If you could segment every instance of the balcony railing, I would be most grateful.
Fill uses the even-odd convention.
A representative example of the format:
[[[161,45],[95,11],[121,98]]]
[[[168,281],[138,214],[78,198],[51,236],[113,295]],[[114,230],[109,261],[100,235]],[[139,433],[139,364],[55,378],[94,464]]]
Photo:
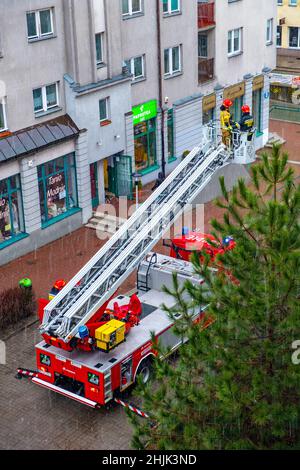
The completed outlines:
[[[203,83],[210,80],[214,78],[214,58],[209,59],[205,58],[198,58],[198,81],[199,83]]]
[[[215,3],[198,3],[198,28],[204,28],[206,27],[215,25]]]

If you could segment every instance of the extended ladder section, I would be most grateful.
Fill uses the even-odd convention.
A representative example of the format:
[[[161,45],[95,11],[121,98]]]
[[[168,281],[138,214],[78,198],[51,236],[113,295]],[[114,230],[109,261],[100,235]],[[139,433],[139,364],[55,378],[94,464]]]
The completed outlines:
[[[212,145],[212,140],[204,138],[202,145],[193,149],[190,153],[148,199],[138,209],[133,215],[112,237],[86,265],[46,307],[41,328],[42,333],[46,333],[59,338],[67,343],[78,334],[78,328],[87,323],[97,311],[115,292],[122,283],[152,249],[158,241],[182,213],[186,205],[192,203],[195,198],[203,189],[217,170],[224,165],[231,156],[227,149],[221,144]]]

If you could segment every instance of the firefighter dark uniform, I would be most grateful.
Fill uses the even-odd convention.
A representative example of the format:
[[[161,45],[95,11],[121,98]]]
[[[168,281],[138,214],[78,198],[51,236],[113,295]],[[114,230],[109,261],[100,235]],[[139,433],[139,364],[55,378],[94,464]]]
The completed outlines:
[[[250,110],[249,106],[246,105],[242,107],[242,117],[240,123],[240,128],[241,132],[247,132],[248,134],[248,141],[251,141],[253,136],[254,119],[252,115],[250,114]]]

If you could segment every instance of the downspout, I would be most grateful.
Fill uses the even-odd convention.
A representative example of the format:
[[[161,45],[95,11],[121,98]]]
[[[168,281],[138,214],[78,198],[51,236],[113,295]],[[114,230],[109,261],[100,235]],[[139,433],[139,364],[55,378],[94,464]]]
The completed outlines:
[[[156,0],[156,10],[157,32],[157,44],[158,52],[157,50],[158,62],[158,78],[159,100],[159,107],[161,110],[161,117],[162,115],[161,123],[161,142],[162,156],[161,167],[163,176],[165,179],[166,173],[165,148],[165,135],[164,128],[165,124],[164,111],[163,97],[162,76],[162,67],[161,44],[161,25],[160,6],[161,2],[160,0]]]

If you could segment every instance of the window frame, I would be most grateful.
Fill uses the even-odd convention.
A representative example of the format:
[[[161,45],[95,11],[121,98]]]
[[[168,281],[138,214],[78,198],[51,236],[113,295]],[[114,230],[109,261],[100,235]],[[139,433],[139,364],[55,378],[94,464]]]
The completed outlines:
[[[164,1],[163,2],[163,15],[167,16],[177,14],[181,12],[181,0],[177,0],[178,2],[178,8],[175,10],[172,9],[172,0],[166,0]],[[164,11],[164,5],[167,5],[167,11]]]
[[[131,58],[127,60],[125,60],[126,65],[129,66],[130,72],[132,77],[132,81],[135,82],[142,80],[143,80],[146,78],[145,69],[145,54],[143,54]],[[141,58],[142,62],[142,75],[135,76],[135,60]]]
[[[282,47],[282,25],[277,25],[276,32],[276,46],[278,47]],[[280,39],[280,44],[279,42]]]
[[[266,38],[266,45],[270,45],[273,44],[273,38],[274,24],[274,20],[273,18],[269,18],[267,21]]]
[[[103,43],[103,39],[104,33],[102,32],[95,34],[95,38],[96,56],[96,64],[98,68],[104,64],[104,56],[103,51],[104,53]],[[98,55],[97,46],[97,37],[101,38],[100,39],[100,43],[101,49],[100,54],[101,52],[101,60],[98,60],[97,53]]]
[[[31,10],[26,12],[27,30],[27,38],[29,42],[39,40],[50,37],[54,36],[54,27],[53,8],[51,7],[49,8],[45,8],[37,10]],[[51,32],[47,33],[42,33],[41,30],[41,26],[40,13],[44,11],[48,11],[50,12]],[[35,19],[36,35],[32,36],[29,36],[28,26],[27,15],[30,15],[28,14],[33,14],[35,15]]]
[[[133,11],[133,0],[126,0],[128,3],[128,12],[123,13],[123,0],[122,3],[122,17],[134,17],[132,16],[143,14],[143,5],[142,1],[144,0],[138,0],[139,2],[140,9],[137,11]]]
[[[165,67],[165,62],[164,65],[164,77],[166,78],[170,77],[175,76],[182,73],[182,56],[181,58],[182,52],[182,44],[175,46],[167,48],[164,49],[164,59],[166,51],[168,51],[168,58],[169,70],[167,73]],[[173,50],[178,48],[179,52],[179,68],[178,70],[174,70],[173,57]]]
[[[111,122],[110,115],[110,108],[109,97],[104,97],[106,98],[101,98],[99,101],[99,119],[100,125],[107,122]],[[106,105],[106,117],[102,119],[101,120],[100,109],[100,102],[103,102],[101,101],[105,101]]]
[[[0,105],[2,106],[2,110],[4,123],[4,128],[1,128],[0,126],[0,133],[4,132],[8,130],[7,116],[6,111],[6,100],[7,99],[4,98],[0,99]]]
[[[288,34],[289,48],[292,49],[300,49],[300,27],[294,26],[289,26],[288,29]],[[290,37],[292,27],[293,29],[297,29],[298,31],[297,46],[291,46]]]
[[[37,90],[42,90],[42,104],[43,108],[38,110],[34,110],[35,115],[39,115],[41,113],[46,113],[51,110],[55,108],[58,108],[60,103],[59,98],[59,82],[55,82],[49,84],[34,88],[32,93]],[[56,104],[49,106],[48,105],[47,100],[48,102],[47,95],[47,87],[53,86],[54,84],[56,88]],[[34,96],[33,98],[33,103],[34,101]]]
[[[243,36],[242,38],[243,33],[243,29],[244,28],[240,27],[228,31],[228,42],[227,49],[228,49],[229,41],[229,35],[231,32],[231,36],[230,40],[231,48],[229,52],[229,50],[227,50],[227,54],[229,58],[238,55],[242,54],[243,50]],[[234,34],[236,30],[237,31],[239,32],[238,40],[239,38],[239,48],[238,50],[234,50],[234,42],[235,38]]]

